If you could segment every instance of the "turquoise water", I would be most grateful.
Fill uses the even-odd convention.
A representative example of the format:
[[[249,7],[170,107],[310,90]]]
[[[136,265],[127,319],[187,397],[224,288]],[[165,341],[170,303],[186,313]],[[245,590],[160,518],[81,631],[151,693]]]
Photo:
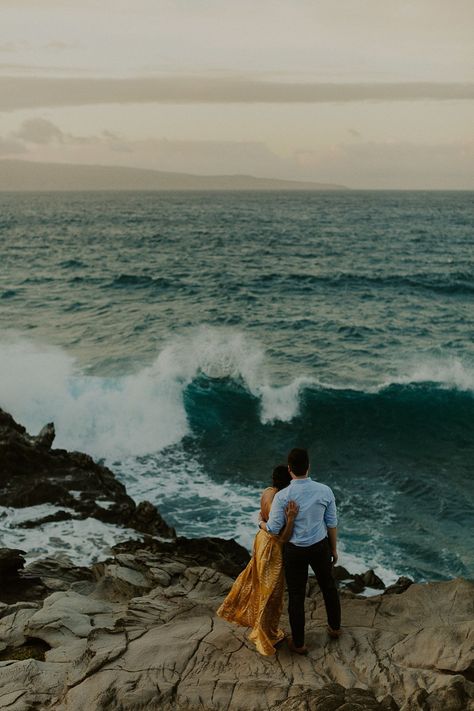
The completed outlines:
[[[87,450],[111,465],[135,497],[152,499],[182,534],[235,536],[246,545],[251,545],[259,491],[292,445],[310,448],[313,476],[333,486],[339,506],[341,538],[346,559],[419,579],[474,575],[474,545],[471,534],[474,510],[474,254],[472,193],[374,192],[333,193],[144,193],[0,194],[1,265],[0,270],[0,402],[34,431],[51,418],[57,425],[58,445]]]

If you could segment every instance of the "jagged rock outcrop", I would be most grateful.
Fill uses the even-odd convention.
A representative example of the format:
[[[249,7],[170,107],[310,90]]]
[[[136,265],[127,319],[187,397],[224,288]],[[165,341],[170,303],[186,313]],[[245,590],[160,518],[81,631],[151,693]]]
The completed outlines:
[[[284,643],[273,658],[260,657],[246,637],[246,630],[216,617],[215,612],[233,580],[217,569],[224,558],[214,555],[213,566],[193,565],[189,556],[169,549],[140,548],[135,541],[133,551],[117,545],[114,557],[88,568],[76,568],[63,558],[55,571],[53,558],[26,566],[54,591],[43,600],[0,606],[0,707],[18,711],[41,707],[64,711],[82,711],[85,707],[99,711],[225,711],[397,711],[474,711],[474,583],[462,580],[412,585],[402,593],[361,598],[349,593],[342,597],[344,635],[333,641],[327,635],[320,591],[313,588],[307,599],[307,641],[310,651],[307,657],[292,655]],[[20,659],[22,649],[38,649],[42,643],[43,657]]]
[[[154,505],[149,502],[142,502],[137,505],[127,493],[125,488],[108,468],[97,463],[87,454],[51,448],[54,437],[54,426],[51,422],[43,428],[37,437],[33,437],[7,413],[0,409],[0,505],[20,508],[37,504],[49,503],[67,508],[47,518],[23,523],[32,526],[51,520],[92,517],[104,522],[125,526],[150,535],[174,539],[175,531],[163,519]]]
[[[166,559],[178,559],[188,566],[202,565],[219,571],[234,578],[244,569],[250,559],[248,551],[235,541],[212,537],[193,539],[182,537],[170,542],[146,537],[144,541],[131,540],[113,546],[116,552],[142,555],[144,550],[153,554],[161,556]]]
[[[344,633],[338,641],[327,637],[323,602],[315,579],[309,581],[306,604],[308,657],[293,655],[284,643],[273,658],[261,657],[247,638],[247,631],[217,618],[215,613],[234,579],[250,559],[247,551],[233,541],[177,538],[151,502],[135,504],[111,472],[86,455],[51,449],[55,431],[51,422],[34,438],[8,414],[0,410],[0,504],[19,507],[46,502],[66,507],[42,519],[22,523],[24,527],[69,517],[93,517],[133,528],[146,534],[143,541],[132,540],[114,546],[113,556],[89,567],[75,566],[68,557],[59,555],[27,563],[23,550],[0,549],[0,708],[15,711],[47,709],[62,711],[337,711],[474,711],[474,583],[460,579],[442,583],[416,584],[404,577],[388,589],[372,570],[357,576],[340,567],[335,570],[341,586]],[[384,590],[380,595],[364,599],[356,594],[367,586]],[[285,615],[281,623],[289,629]]]
[[[17,549],[0,548],[0,603],[13,603],[19,600],[26,601],[30,600],[43,599],[48,592],[47,588],[33,572],[27,573],[24,572],[25,560],[24,551]]]

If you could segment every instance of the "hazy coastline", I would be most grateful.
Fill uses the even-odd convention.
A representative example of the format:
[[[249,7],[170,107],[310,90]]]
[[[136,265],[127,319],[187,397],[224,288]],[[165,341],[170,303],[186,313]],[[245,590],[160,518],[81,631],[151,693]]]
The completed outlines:
[[[0,163],[0,191],[122,191],[142,191],[151,190],[174,191],[217,190],[228,191],[271,191],[275,190],[296,191],[317,191],[324,190],[333,191],[349,190],[345,186],[326,183],[261,178],[248,175],[199,175],[113,166],[52,163],[2,159]]]

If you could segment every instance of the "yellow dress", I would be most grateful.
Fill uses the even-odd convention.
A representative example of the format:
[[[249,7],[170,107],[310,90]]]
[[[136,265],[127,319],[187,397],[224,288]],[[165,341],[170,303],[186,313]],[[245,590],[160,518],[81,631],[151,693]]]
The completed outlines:
[[[274,536],[261,529],[255,536],[252,557],[246,568],[235,581],[229,593],[217,612],[219,616],[229,621],[252,628],[248,638],[254,642],[258,651],[263,655],[269,656],[275,654],[275,645],[285,637],[285,633],[278,627],[283,605],[284,577],[281,545]]]

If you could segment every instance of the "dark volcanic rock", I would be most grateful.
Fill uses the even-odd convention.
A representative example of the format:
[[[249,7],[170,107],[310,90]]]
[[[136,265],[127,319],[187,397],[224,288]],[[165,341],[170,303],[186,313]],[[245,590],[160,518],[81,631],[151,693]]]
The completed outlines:
[[[38,577],[34,575],[24,575],[22,572],[25,565],[24,551],[17,549],[0,548],[0,602],[7,603],[11,603],[20,600],[29,600],[42,599],[47,593],[46,587],[43,585]]]
[[[58,555],[56,556],[37,559],[28,564],[21,575],[21,579],[32,578],[40,580],[43,586],[48,589],[48,592],[60,590],[66,590],[76,583],[81,582],[91,583],[94,579],[94,574],[90,568],[75,565],[66,555]]]
[[[145,533],[171,538],[175,536],[175,530],[166,524],[155,507],[150,502],[144,502],[138,506],[127,494],[125,488],[108,468],[95,462],[89,455],[77,452],[70,452],[60,449],[50,449],[54,436],[54,426],[51,422],[43,428],[37,437],[30,437],[24,428],[7,413],[0,409],[0,506],[24,507],[38,504],[49,503],[72,509],[79,518],[93,517],[102,521],[132,528]],[[81,492],[78,497],[72,495],[70,491]],[[113,501],[112,505],[100,503]]]
[[[51,422],[46,424],[41,430],[40,432],[34,439],[36,445],[43,448],[50,449],[54,440],[55,436],[55,430],[54,423]]]
[[[376,575],[372,569],[370,569],[364,573],[351,576],[352,580],[344,585],[345,587],[352,592],[358,594],[363,592],[366,587],[383,590],[385,589],[385,585],[381,579]]]
[[[31,529],[46,523],[56,522],[68,520],[79,517],[74,517],[71,513],[63,510],[59,510],[52,514],[47,515],[38,519],[25,521],[17,524],[17,528]]]
[[[303,693],[289,698],[273,707],[273,711],[397,711],[399,707],[391,698],[392,706],[388,705],[389,700],[379,703],[372,691],[356,687],[348,690],[338,683],[330,683],[319,689],[307,691]]]
[[[10,578],[19,578],[19,571],[23,569],[25,564],[24,551],[17,549],[0,548],[0,577],[3,583]]]
[[[347,569],[342,566],[334,566],[334,576],[340,587],[344,590],[348,590],[355,594],[360,594],[368,587],[376,589],[385,590],[385,585],[380,577],[379,578],[371,568],[364,573],[360,574],[351,574]],[[398,592],[398,590],[393,590],[393,592]]]
[[[334,566],[333,571],[336,581],[343,581],[353,579],[354,576],[343,566],[338,565],[340,566]]]
[[[245,567],[251,558],[248,551],[234,540],[228,540],[212,537],[196,539],[188,539],[180,536],[174,542],[166,542],[146,537],[144,541],[131,540],[112,547],[115,553],[134,553],[139,550],[146,550],[154,554],[160,554],[164,556],[178,558],[190,565],[202,565],[214,569],[234,579]]]
[[[394,594],[400,594],[410,587],[414,582],[414,581],[407,577],[402,576],[393,584],[387,587],[384,592],[385,595]]]

